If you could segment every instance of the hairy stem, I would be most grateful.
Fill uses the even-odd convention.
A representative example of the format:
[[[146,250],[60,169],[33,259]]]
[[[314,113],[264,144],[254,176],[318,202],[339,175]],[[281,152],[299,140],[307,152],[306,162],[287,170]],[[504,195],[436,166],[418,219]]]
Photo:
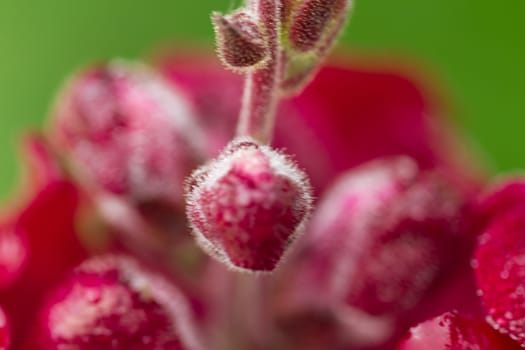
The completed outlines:
[[[268,43],[269,53],[269,57],[267,61],[263,66],[255,68],[246,75],[241,109],[237,131],[237,136],[249,136],[262,143],[266,144],[270,142],[272,136],[275,117],[275,111],[279,97],[278,93],[280,84],[279,77],[281,61],[281,50],[279,45],[280,25],[280,0],[252,0],[249,5],[259,17],[260,23],[264,23]]]

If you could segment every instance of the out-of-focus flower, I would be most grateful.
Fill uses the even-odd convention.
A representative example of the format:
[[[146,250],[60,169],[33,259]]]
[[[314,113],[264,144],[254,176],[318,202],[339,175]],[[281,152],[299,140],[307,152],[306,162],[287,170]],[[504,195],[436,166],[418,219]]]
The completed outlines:
[[[348,323],[347,333],[375,334],[375,339],[388,338],[414,321],[403,319],[408,315],[412,316],[423,312],[428,295],[450,287],[451,279],[448,275],[459,266],[468,266],[470,250],[474,240],[465,229],[465,216],[468,194],[451,182],[443,172],[438,170],[422,170],[409,158],[398,157],[377,160],[352,170],[340,177],[321,199],[310,223],[297,264],[292,265],[282,286],[285,291],[277,312],[280,318],[293,318],[309,309],[310,314],[321,313],[330,313],[343,324]],[[445,312],[463,297],[457,296],[442,307]],[[474,289],[465,288],[462,293],[475,298]]]
[[[106,220],[124,234],[128,245],[135,246],[139,251],[145,245],[156,251],[180,238],[180,230],[186,225],[183,216],[183,180],[202,159],[205,142],[194,120],[192,108],[183,95],[153,70],[143,65],[120,62],[112,62],[89,68],[77,74],[64,88],[53,114],[51,139],[60,156],[67,160],[75,179],[93,195],[93,200]]]
[[[68,347],[82,349],[150,349],[195,350],[203,349],[195,332],[188,306],[184,297],[171,283],[143,266],[130,257],[118,256],[106,256],[91,258],[76,268],[72,275],[47,297],[41,313],[33,326],[34,332],[28,339],[28,349],[55,349]]]

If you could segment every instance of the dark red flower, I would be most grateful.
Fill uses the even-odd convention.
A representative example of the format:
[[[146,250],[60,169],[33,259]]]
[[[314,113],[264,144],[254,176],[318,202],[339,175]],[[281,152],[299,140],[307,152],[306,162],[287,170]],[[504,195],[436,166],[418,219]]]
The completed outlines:
[[[143,65],[123,62],[110,62],[91,67],[80,72],[64,87],[52,116],[51,140],[57,151],[70,167],[74,179],[84,187],[105,219],[120,232],[125,235],[123,241],[140,251],[145,245],[150,250],[157,252],[162,250],[162,245],[171,245],[182,236],[181,231],[185,227],[183,189],[184,179],[203,158],[202,152],[206,144],[194,120],[192,106],[180,92],[168,84],[153,70]]]

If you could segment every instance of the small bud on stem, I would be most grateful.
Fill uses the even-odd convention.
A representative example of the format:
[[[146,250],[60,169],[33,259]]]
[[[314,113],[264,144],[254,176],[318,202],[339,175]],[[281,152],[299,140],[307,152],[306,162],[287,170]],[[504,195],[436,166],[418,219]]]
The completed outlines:
[[[289,39],[294,48],[299,51],[304,52],[309,51],[319,44],[321,38],[324,34],[331,21],[337,20],[340,15],[340,11],[344,9],[346,0],[306,0],[301,6],[295,15],[289,34]]]
[[[262,64],[267,56],[267,49],[264,34],[256,21],[246,12],[241,12],[226,16],[217,13],[212,13],[212,20],[214,24],[217,37],[218,54],[226,67],[235,71],[242,71],[259,64]]]
[[[300,231],[311,207],[311,191],[306,176],[288,158],[266,146],[260,146],[249,139],[233,140],[219,158],[206,166],[197,170],[188,181],[188,216],[197,240],[203,249],[232,268],[251,271],[273,271]]]

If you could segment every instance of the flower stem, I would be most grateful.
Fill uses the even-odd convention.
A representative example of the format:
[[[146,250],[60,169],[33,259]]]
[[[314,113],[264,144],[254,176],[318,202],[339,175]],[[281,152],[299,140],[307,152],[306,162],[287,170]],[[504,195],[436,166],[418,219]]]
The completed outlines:
[[[259,21],[264,24],[266,32],[269,54],[267,61],[261,67],[254,67],[246,76],[241,109],[237,131],[237,136],[249,136],[264,144],[270,143],[273,131],[275,116],[275,111],[279,97],[279,80],[281,56],[281,49],[279,45],[280,25],[280,5],[279,0],[252,0],[249,5],[259,17]]]

